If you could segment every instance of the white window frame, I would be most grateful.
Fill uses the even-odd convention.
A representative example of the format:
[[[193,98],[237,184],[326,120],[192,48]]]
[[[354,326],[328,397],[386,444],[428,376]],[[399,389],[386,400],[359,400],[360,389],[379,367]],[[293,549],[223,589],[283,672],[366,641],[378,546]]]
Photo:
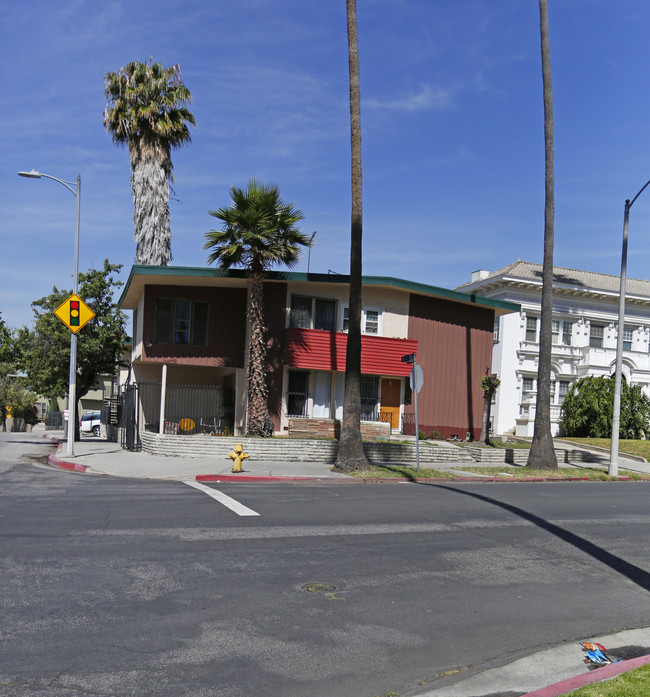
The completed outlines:
[[[573,322],[569,320],[552,319],[552,344],[557,345],[568,346],[572,345],[572,332]]]
[[[524,338],[527,343],[538,343],[539,331],[539,317],[535,316],[527,316],[526,318],[525,333]],[[535,338],[533,339],[529,338],[529,333],[533,331],[529,325],[529,323],[535,322],[535,330],[534,328]]]
[[[383,330],[383,309],[379,307],[369,306],[365,306],[362,308],[361,329],[362,334],[374,336],[382,336]],[[340,331],[345,332],[349,331],[348,330],[345,323],[349,320],[346,316],[349,312],[349,304],[341,304],[340,323]],[[367,329],[368,320],[367,313],[370,312],[377,312],[377,332],[368,332]]]
[[[534,378],[530,377],[522,377],[522,399],[526,395],[536,392],[536,382]],[[528,390],[526,386],[528,382],[531,386]]]
[[[629,326],[624,325],[623,334],[623,351],[631,351],[632,349],[633,342],[634,328]]]
[[[558,380],[558,385],[557,404],[562,405],[566,396],[571,388],[571,382],[564,380]]]
[[[590,323],[589,346],[595,348],[601,348],[604,346],[605,330],[605,325],[600,323]],[[593,332],[597,328],[599,332]],[[597,334],[600,333],[600,336]]]

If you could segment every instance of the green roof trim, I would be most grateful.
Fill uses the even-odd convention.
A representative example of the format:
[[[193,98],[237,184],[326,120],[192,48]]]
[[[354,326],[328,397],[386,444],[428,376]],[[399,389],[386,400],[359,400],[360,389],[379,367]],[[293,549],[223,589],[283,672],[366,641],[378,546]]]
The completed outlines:
[[[499,309],[511,312],[519,312],[521,308],[519,304],[511,302],[482,297],[473,293],[466,293],[393,277],[373,276],[362,276],[362,283],[366,286],[385,286],[402,289],[410,292],[433,296],[467,304],[472,304],[491,309]],[[153,276],[219,278],[246,278],[246,271],[242,269],[224,270],[214,267],[152,266],[146,265],[133,265],[118,303],[119,308],[135,276]],[[280,271],[267,271],[266,278],[272,281],[286,281],[349,284],[349,275]]]

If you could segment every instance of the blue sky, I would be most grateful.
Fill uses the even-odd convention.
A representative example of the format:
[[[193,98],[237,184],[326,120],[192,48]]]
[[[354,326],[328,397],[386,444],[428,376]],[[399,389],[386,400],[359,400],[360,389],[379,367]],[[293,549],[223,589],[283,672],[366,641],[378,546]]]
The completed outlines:
[[[190,145],[173,153],[175,182],[171,213],[173,265],[206,266],[203,235],[217,223],[207,212],[228,203],[229,185],[243,186],[252,177],[279,184],[286,199],[305,212],[304,232],[318,231],[311,255],[311,272],[349,272],[350,178],[347,42],[344,0],[225,0],[146,3],[32,0],[27,3],[3,3],[0,13],[0,56],[3,62],[0,161],[0,313],[10,328],[32,323],[31,302],[57,288],[72,288],[75,198],[55,181],[22,179],[16,172],[32,168],[69,181],[82,176],[80,270],[101,266],[104,258],[124,265],[121,277],[126,279],[135,254],[128,150],[115,146],[102,125],[104,76],[133,60],[180,64],[197,122]],[[544,184],[543,116],[538,2],[527,0],[358,0],[361,74],[364,187],[364,274],[398,277],[453,289],[468,280],[473,269],[496,269],[517,259],[542,261]],[[618,274],[624,205],[650,179],[650,6],[641,0],[549,0],[555,119],[556,187],[555,265]],[[650,188],[631,210],[629,276],[650,277]],[[295,270],[307,269],[307,255]]]

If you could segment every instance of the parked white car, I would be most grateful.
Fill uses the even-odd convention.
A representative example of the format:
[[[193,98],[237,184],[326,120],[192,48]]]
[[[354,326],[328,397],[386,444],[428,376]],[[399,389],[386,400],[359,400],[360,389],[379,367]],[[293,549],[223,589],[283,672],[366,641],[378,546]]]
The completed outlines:
[[[100,436],[100,426],[101,424],[99,411],[90,411],[83,414],[80,421],[80,431],[83,433],[91,433],[95,436]]]

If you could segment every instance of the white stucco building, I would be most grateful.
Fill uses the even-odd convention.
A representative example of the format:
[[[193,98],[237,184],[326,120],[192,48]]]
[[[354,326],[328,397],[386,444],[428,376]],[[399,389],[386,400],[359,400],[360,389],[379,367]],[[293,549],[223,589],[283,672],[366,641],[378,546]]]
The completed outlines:
[[[538,362],[542,283],[542,265],[519,261],[493,272],[480,270],[473,273],[471,281],[456,289],[463,292],[520,304],[521,312],[496,318],[492,370],[501,381],[492,410],[492,429],[495,434],[533,435]],[[586,375],[605,376],[614,375],[618,326],[619,276],[555,267],[554,272],[551,421],[553,435],[557,434],[561,405],[571,384]],[[623,373],[630,384],[641,384],[650,396],[650,281],[627,279],[626,310],[624,332]]]

